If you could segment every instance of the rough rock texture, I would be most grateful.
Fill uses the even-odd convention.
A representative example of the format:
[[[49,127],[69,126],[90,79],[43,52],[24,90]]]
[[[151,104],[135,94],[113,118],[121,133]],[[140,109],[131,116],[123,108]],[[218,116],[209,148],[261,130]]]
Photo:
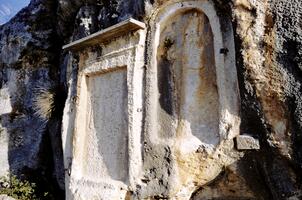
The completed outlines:
[[[18,175],[22,174],[34,182],[45,184],[49,182],[54,184],[46,190],[60,190],[64,189],[62,153],[60,134],[61,113],[64,97],[60,95],[59,68],[59,54],[62,42],[56,33],[56,1],[32,1],[29,6],[21,11],[8,23],[0,27],[0,57],[1,117],[1,176],[9,172]],[[51,115],[43,117],[43,109],[48,110],[49,104],[56,104],[56,108],[51,111]],[[49,95],[44,95],[45,103],[40,105],[38,109],[34,109],[36,101],[36,105],[44,92],[49,92]],[[54,98],[50,97],[54,94]],[[54,102],[50,102],[52,98]]]
[[[301,198],[301,112],[301,66],[301,60],[297,59],[299,56],[299,50],[294,48],[301,45],[301,1],[235,1],[233,5],[235,9],[234,14],[237,35],[236,42],[238,55],[237,60],[238,76],[241,80],[242,116],[242,132],[250,132],[261,139],[261,151],[252,155],[253,160],[258,164],[260,173],[264,174],[265,178],[265,182],[271,194],[273,199]],[[289,47],[288,43],[294,46]]]
[[[302,1],[295,0],[213,0],[220,18],[228,18],[232,20],[235,37],[236,62],[241,100],[241,120],[240,133],[249,133],[260,141],[260,151],[237,152],[232,143],[225,144],[222,154],[239,160],[231,165],[220,158],[221,165],[217,170],[220,175],[213,181],[205,184],[196,190],[190,199],[300,199],[302,194],[301,188],[302,166],[302,93],[301,89],[302,75]],[[64,171],[61,142],[61,124],[64,103],[69,87],[75,83],[66,83],[70,76],[76,77],[77,59],[66,52],[61,51],[62,45],[85,36],[123,20],[131,16],[148,24],[149,18],[155,10],[168,1],[116,0],[105,1],[97,0],[32,0],[30,5],[21,11],[8,23],[0,27],[0,176],[10,172],[18,175],[25,174],[27,178],[41,184],[52,183],[53,187],[44,190],[59,191],[64,190]],[[165,175],[158,193],[163,196],[151,196],[155,187],[144,193],[151,199],[170,198],[166,191],[161,191],[170,179]],[[172,150],[163,146],[157,146],[153,153],[159,155],[168,160]],[[187,157],[188,164],[193,166],[208,162]],[[72,61],[74,71],[67,71],[67,64]],[[42,108],[39,99],[46,97]],[[167,162],[158,167],[169,167]],[[65,162],[66,173],[70,166]],[[197,178],[202,179],[203,174],[197,174]],[[58,193],[57,200],[64,197]],[[145,160],[151,164],[153,160]]]
[[[250,136],[246,135],[240,135],[236,137],[236,146],[238,150],[248,150],[255,149],[259,150],[260,148],[259,140],[256,139]]]
[[[6,195],[0,195],[0,200],[15,200],[15,199]]]

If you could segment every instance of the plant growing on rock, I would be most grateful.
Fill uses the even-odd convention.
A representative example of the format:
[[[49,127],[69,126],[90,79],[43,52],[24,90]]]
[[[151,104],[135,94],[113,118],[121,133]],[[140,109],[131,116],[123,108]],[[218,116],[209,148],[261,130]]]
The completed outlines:
[[[23,181],[19,180],[16,176],[10,176],[9,178],[5,177],[0,178],[0,194],[4,194],[19,200],[38,200],[35,193],[36,193],[36,185],[35,183],[31,183],[25,180]]]
[[[55,102],[55,93],[54,89],[48,87],[44,88],[42,87],[38,87],[40,88],[36,88],[35,91],[36,96],[33,103],[33,107],[36,115],[42,119],[47,120],[50,118],[52,114],[55,107],[54,100]]]

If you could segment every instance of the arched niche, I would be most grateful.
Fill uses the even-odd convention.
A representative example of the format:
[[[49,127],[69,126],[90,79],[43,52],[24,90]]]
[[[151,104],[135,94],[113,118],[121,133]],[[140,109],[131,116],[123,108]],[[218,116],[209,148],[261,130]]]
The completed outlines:
[[[146,130],[147,137],[152,143],[173,142],[178,138],[189,138],[199,142],[195,146],[203,144],[215,147],[224,139],[230,139],[239,134],[239,102],[237,75],[235,64],[235,58],[233,34],[230,22],[226,18],[221,24],[221,20],[217,15],[213,4],[209,1],[183,1],[167,3],[151,16],[148,56],[149,60],[146,78],[147,105],[146,114],[147,125]]]

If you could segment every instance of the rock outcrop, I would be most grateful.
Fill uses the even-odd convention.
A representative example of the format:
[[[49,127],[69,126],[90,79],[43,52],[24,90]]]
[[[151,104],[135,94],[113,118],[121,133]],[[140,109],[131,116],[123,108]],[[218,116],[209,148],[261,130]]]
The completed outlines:
[[[249,136],[259,150],[238,150],[232,137],[226,140],[215,156],[204,160],[193,155],[185,157],[175,149],[165,146],[150,146],[149,141],[142,141],[146,155],[144,162],[150,166],[143,182],[151,180],[149,189],[133,188],[127,192],[150,199],[173,199],[168,190],[175,174],[164,174],[163,169],[170,169],[171,159],[183,164],[180,170],[184,175],[191,169],[197,186],[190,199],[274,199],[278,200],[302,198],[302,59],[302,1],[295,0],[199,0],[212,2],[222,25],[222,31],[228,32],[224,19],[230,20],[234,32],[236,64],[240,101],[240,134]],[[156,12],[171,2],[185,2],[180,0],[107,0],[32,0],[29,6],[23,9],[11,20],[0,28],[0,175],[11,173],[38,183],[43,190],[53,193],[56,199],[64,199],[65,188],[70,188],[64,179],[69,173],[71,161],[63,161],[63,146],[71,151],[69,144],[62,144],[61,133],[64,106],[75,104],[77,95],[76,81],[80,58],[62,49],[63,45],[101,30],[131,17],[144,22],[147,27],[147,36],[152,35],[152,20]],[[172,59],[176,62],[184,55],[178,53],[179,44],[173,42],[174,32],[168,29],[162,32],[168,39],[163,41],[159,49],[160,54],[158,58],[164,66],[169,66]],[[158,79],[163,82],[160,91],[163,95],[160,100],[166,113],[176,117],[178,107],[173,107],[176,97],[167,95],[173,86],[167,74],[172,73],[168,69],[164,69]],[[215,83],[208,80],[209,87],[213,87],[208,98],[215,102]],[[200,155],[213,151],[212,147],[203,146],[200,150]],[[148,50],[150,42],[147,39],[145,65],[149,63]],[[210,162],[213,171],[199,171],[199,168],[206,168]],[[165,114],[161,114],[162,122],[171,120]],[[202,138],[216,144],[220,143],[209,137]],[[65,115],[73,116],[76,112],[71,109]],[[161,172],[163,180],[153,180],[152,177],[158,177]],[[228,54],[229,49],[221,49],[221,54]],[[161,159],[168,161],[161,164],[156,159]],[[211,179],[203,180],[208,174],[212,175]],[[186,130],[186,124],[182,124],[181,128]],[[186,176],[176,180],[186,180]],[[215,77],[210,71],[208,76]],[[226,131],[233,128],[226,126]],[[159,155],[154,161],[154,155]],[[189,61],[183,62],[192,65]],[[147,77],[149,72],[146,68]]]
[[[64,186],[62,154],[60,127],[64,102],[64,97],[61,90],[63,84],[60,83],[60,50],[63,43],[56,33],[57,20],[56,13],[57,2],[53,1],[32,1],[28,7],[22,10],[8,23],[1,26],[0,31],[0,56],[1,104],[1,175],[6,175],[8,172],[14,174],[26,177],[32,181],[43,184],[47,187],[47,183],[53,183],[51,187],[55,190],[63,190]]]

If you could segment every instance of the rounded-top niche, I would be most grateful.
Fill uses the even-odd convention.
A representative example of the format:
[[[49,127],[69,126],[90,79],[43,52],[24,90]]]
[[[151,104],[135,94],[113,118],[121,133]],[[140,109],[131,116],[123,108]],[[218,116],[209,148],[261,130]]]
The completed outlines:
[[[219,141],[219,100],[216,79],[216,72],[214,50],[214,41],[211,26],[208,17],[202,12],[195,9],[189,9],[171,16],[161,24],[156,59],[157,63],[158,97],[159,102],[158,111],[158,133],[161,138],[194,136],[203,143],[207,144],[216,145]]]

